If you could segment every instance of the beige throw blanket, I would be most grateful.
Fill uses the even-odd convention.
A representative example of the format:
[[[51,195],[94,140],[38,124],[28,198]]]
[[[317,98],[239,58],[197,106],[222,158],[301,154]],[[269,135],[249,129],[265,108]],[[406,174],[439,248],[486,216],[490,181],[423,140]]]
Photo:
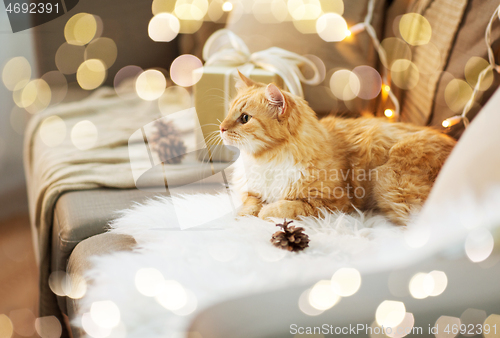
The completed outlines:
[[[130,99],[119,98],[111,88],[102,88],[83,100],[50,108],[34,116],[27,127],[24,150],[25,169],[27,180],[31,223],[37,261],[40,269],[40,309],[46,313],[47,309],[54,308],[54,297],[48,285],[48,279],[50,274],[52,218],[55,204],[60,195],[67,191],[94,189],[104,187],[129,189],[136,187],[129,158],[129,150],[137,145],[129,144],[129,139],[134,132],[151,122],[162,117],[155,101],[150,102],[142,100],[131,94]],[[90,121],[96,126],[98,134],[97,141],[91,149],[79,150],[73,143],[71,134],[73,126],[84,120]],[[177,165],[166,165],[170,177],[175,177],[175,185],[194,181],[193,177],[199,176],[200,163],[192,159]],[[52,116],[61,117],[65,127],[61,129],[61,123],[41,127],[46,119]],[[61,143],[52,147],[43,142],[50,136],[64,136]],[[150,159],[146,156],[142,159],[134,159],[135,170],[142,165],[146,168],[151,167]],[[159,180],[149,176],[151,186]],[[162,177],[158,182],[164,182]],[[138,147],[145,145],[141,142]]]

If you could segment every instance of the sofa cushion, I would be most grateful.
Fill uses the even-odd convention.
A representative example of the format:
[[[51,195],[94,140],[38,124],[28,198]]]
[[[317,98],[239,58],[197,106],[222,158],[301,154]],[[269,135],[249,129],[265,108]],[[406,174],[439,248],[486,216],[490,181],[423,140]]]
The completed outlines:
[[[135,241],[131,236],[107,233],[95,235],[79,243],[74,249],[68,261],[67,273],[71,276],[71,280],[74,286],[84,278],[85,272],[91,268],[91,264],[90,257],[114,253],[114,252],[130,250],[134,247]],[[78,307],[79,301],[68,297],[65,302],[68,317],[71,318],[78,312]],[[84,337],[85,335],[82,329],[71,325],[71,329],[73,337]]]
[[[51,271],[65,271],[69,256],[78,243],[88,238],[105,232],[110,221],[117,217],[119,211],[130,207],[135,203],[141,203],[155,196],[167,194],[162,194],[134,189],[98,189],[94,190],[89,190],[69,192],[60,197],[55,207],[52,237]],[[66,306],[65,297],[58,297],[58,303],[62,312],[66,314]]]
[[[404,94],[401,116],[402,121],[423,125],[429,125],[440,127],[443,121],[450,117],[461,113],[464,106],[468,100],[475,84],[473,73],[476,79],[479,72],[477,66],[480,62],[487,64],[487,47],[484,39],[486,27],[498,3],[489,1],[475,0],[427,0],[415,2],[415,6],[411,7],[408,11],[419,11],[429,22],[432,28],[432,35],[429,44],[414,47],[412,61],[417,66],[419,79],[416,86]],[[479,96],[478,104],[468,113],[468,118],[472,119],[491,96],[500,83],[497,78],[483,94]],[[494,23],[491,39],[497,45],[500,41],[500,25]],[[456,137],[464,130],[461,124],[449,133]],[[466,71],[467,67],[473,70],[476,63],[475,71]]]
[[[471,73],[476,73],[477,79],[477,72],[466,71],[466,66],[475,63],[480,57],[484,61],[488,60],[486,44],[484,37],[486,26],[499,2],[492,1],[471,0],[469,1],[452,49],[450,52],[448,64],[444,70],[448,76],[442,76],[438,83],[434,108],[428,122],[434,126],[440,126],[443,120],[456,114],[457,111],[452,109],[447,103],[445,96],[450,81],[452,75],[455,79],[463,80],[470,84],[470,77]],[[498,73],[488,89],[480,95],[478,102],[468,114],[469,120],[473,119],[494,93],[500,84]],[[497,51],[496,58],[497,65],[499,61],[498,54],[498,44],[500,44],[500,26],[498,22],[494,23],[491,38],[493,44],[493,48]],[[461,124],[455,132],[456,135],[464,130]],[[458,113],[462,113],[460,108]]]

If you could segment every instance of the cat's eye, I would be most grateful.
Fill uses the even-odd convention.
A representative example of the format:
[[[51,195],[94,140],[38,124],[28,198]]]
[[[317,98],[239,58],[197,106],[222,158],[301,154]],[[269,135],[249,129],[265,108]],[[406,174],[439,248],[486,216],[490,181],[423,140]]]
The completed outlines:
[[[239,119],[242,124],[246,124],[251,118],[251,116],[247,114],[242,114]]]

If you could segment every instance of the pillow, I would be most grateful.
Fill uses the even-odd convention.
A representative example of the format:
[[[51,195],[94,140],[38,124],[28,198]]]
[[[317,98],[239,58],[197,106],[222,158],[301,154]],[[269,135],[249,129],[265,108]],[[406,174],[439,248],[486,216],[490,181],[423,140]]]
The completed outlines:
[[[478,262],[487,258],[493,248],[493,238],[500,235],[500,183],[500,134],[497,129],[500,124],[500,115],[497,110],[500,105],[500,91],[497,90],[479,114],[465,131],[463,135],[443,167],[415,225],[415,231],[420,231],[426,235],[421,237],[429,244],[439,240],[439,233],[450,239],[454,239],[463,245],[462,239],[467,237],[465,244],[466,253],[473,262]]]
[[[440,127],[444,119],[460,114],[471,93],[480,69],[486,64],[487,52],[484,36],[486,27],[498,3],[490,1],[474,0],[428,0],[426,1],[415,1],[413,6],[409,7],[407,12],[419,12],[427,19],[432,29],[432,33],[429,43],[412,47],[412,61],[417,70],[413,75],[418,81],[414,87],[406,91],[401,97],[402,102],[401,117],[402,122],[410,122],[420,125],[428,125]],[[480,97],[479,103],[468,115],[469,119],[473,118],[499,85],[498,81],[490,82],[489,88]],[[401,38],[398,21],[401,17],[397,17],[393,22],[388,22],[387,26],[394,28],[395,36]],[[493,24],[492,41],[498,41],[500,37],[500,24]],[[464,130],[461,123],[451,130],[452,136],[457,136]]]
[[[334,97],[330,88],[330,78],[334,70],[344,68],[352,71],[356,66],[367,65],[376,68],[378,56],[367,33],[361,32],[338,42],[326,42],[316,33],[305,34],[300,32],[290,20],[279,23],[261,23],[252,12],[237,15],[235,10],[230,18],[227,27],[243,39],[252,53],[275,46],[303,55],[309,54],[317,56],[324,63],[326,76],[323,82],[318,86],[303,85],[305,98],[316,112],[321,115],[327,114],[331,112],[337,113],[350,112],[358,113],[362,111],[374,109],[374,100],[363,100],[359,98],[343,102]],[[350,0],[344,2],[344,9],[343,16],[349,27],[363,21],[367,11],[368,0]],[[380,37],[385,7],[385,1],[377,1],[372,23]],[[243,0],[243,7],[252,9],[252,4],[264,3],[264,1]],[[328,12],[328,5],[339,1],[320,1],[324,11]],[[315,27],[315,22],[308,22],[310,29]],[[255,13],[256,8],[254,4],[253,8]]]

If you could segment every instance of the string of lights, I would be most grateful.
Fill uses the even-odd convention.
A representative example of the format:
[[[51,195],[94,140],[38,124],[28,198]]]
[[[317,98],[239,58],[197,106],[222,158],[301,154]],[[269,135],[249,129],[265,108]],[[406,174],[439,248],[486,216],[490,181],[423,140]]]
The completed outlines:
[[[474,104],[476,97],[481,89],[481,84],[488,74],[494,70],[500,74],[500,66],[496,64],[495,60],[494,53],[491,46],[491,38],[492,26],[496,18],[499,17],[500,10],[500,6],[498,6],[492,15],[486,29],[485,34],[485,41],[487,48],[489,65],[484,69],[483,69],[479,75],[470,98],[464,107],[461,115],[457,115],[449,118],[443,121],[442,124],[443,127],[448,128],[461,122],[461,120],[464,125],[466,129],[469,124],[469,120],[467,116]]]
[[[349,35],[356,34],[364,30],[365,30],[370,37],[375,48],[383,65],[387,65],[387,54],[380,41],[374,28],[371,23],[373,18],[376,0],[370,0],[368,3],[367,13],[364,19],[364,21],[353,26],[349,30]],[[382,88],[387,94],[394,106],[394,110],[390,109],[386,109],[384,113],[386,117],[399,119],[400,109],[399,101],[391,89],[391,83],[388,77],[387,69],[384,66],[382,73]]]

